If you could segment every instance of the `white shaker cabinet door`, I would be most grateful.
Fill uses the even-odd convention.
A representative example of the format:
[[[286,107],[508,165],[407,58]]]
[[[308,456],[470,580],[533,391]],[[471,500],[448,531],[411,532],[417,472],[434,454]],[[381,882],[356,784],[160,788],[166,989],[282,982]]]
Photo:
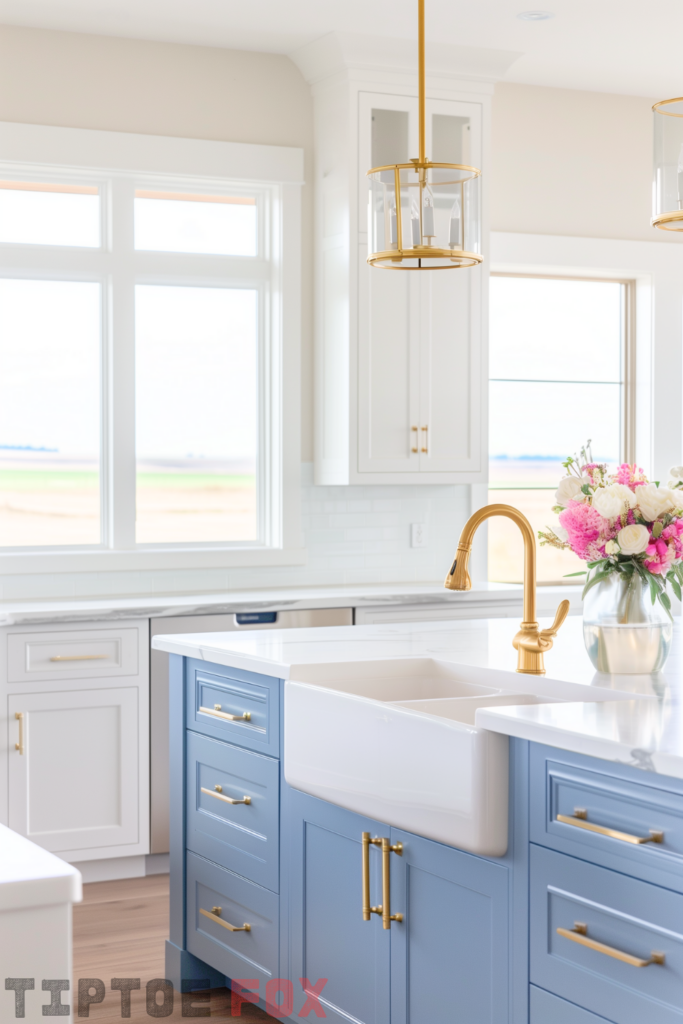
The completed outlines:
[[[358,472],[394,473],[419,472],[419,337],[419,287],[417,275],[399,271],[372,269],[365,262],[365,249],[361,249],[359,261],[359,286],[358,413],[359,419],[358,450]]]
[[[419,276],[421,289],[420,402],[420,473],[475,473],[481,470],[483,416],[481,346],[471,343],[471,338],[479,336],[481,273],[479,267],[465,270],[439,271],[409,276]]]
[[[139,842],[140,765],[139,760],[139,691],[136,687],[15,695],[8,697],[10,727],[9,826],[45,849],[72,860],[102,856],[101,849],[114,847],[109,856],[130,852],[129,847]]]

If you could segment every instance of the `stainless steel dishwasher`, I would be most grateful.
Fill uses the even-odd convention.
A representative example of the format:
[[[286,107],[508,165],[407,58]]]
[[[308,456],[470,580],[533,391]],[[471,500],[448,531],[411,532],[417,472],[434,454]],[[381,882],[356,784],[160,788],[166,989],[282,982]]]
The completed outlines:
[[[150,750],[151,754],[150,805],[150,819],[151,823],[150,850],[152,854],[169,852],[169,818],[168,653],[151,649],[150,670]],[[293,611],[246,611],[239,613],[206,614],[153,618],[150,622],[150,637],[161,634],[202,633],[262,629],[353,625],[353,608],[334,608]]]

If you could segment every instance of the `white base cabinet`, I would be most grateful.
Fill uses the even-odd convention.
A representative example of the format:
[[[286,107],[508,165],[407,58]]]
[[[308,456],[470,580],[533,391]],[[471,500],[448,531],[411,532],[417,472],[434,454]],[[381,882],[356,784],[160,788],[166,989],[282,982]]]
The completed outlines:
[[[66,860],[76,862],[149,853],[149,714],[148,627],[146,621],[106,630],[93,625],[90,643],[87,629],[51,628],[47,650],[60,652],[40,665],[39,678],[15,683],[5,679],[8,746],[6,762],[7,780],[7,804],[5,822],[15,831]],[[10,680],[26,679],[27,673],[16,671],[19,663],[30,667],[35,644],[30,631],[12,631],[6,635]],[[27,651],[26,661],[18,662],[17,650]],[[128,652],[123,660],[116,654],[122,650]],[[45,633],[36,635],[46,644]]]

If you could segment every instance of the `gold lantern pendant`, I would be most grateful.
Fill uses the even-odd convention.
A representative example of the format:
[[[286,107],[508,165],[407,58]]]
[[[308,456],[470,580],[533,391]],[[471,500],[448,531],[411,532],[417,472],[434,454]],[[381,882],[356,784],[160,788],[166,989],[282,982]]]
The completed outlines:
[[[654,127],[653,210],[651,225],[662,230],[683,231],[683,97],[660,101],[653,106]]]
[[[481,263],[480,169],[467,165],[427,161],[425,141],[425,55],[424,0],[418,0],[419,70],[419,157],[405,163],[374,168],[367,172],[370,183],[369,234],[369,253],[367,261],[373,267],[408,270],[451,269],[474,266]]]

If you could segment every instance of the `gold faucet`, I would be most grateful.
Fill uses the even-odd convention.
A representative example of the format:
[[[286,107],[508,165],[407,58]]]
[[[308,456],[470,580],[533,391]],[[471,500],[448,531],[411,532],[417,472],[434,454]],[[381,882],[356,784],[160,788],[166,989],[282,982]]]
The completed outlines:
[[[520,529],[524,542],[524,580],[523,619],[518,632],[511,643],[518,652],[517,672],[538,675],[545,675],[544,653],[552,648],[554,638],[568,615],[571,602],[564,600],[560,603],[552,626],[548,629],[541,630],[536,619],[536,551],[535,538],[530,523],[520,511],[511,506],[500,504],[492,504],[484,507],[473,514],[465,525],[461,533],[455,558],[444,584],[447,589],[462,591],[470,590],[472,585],[468,570],[468,564],[474,536],[482,522],[493,516],[503,516],[512,520]]]

